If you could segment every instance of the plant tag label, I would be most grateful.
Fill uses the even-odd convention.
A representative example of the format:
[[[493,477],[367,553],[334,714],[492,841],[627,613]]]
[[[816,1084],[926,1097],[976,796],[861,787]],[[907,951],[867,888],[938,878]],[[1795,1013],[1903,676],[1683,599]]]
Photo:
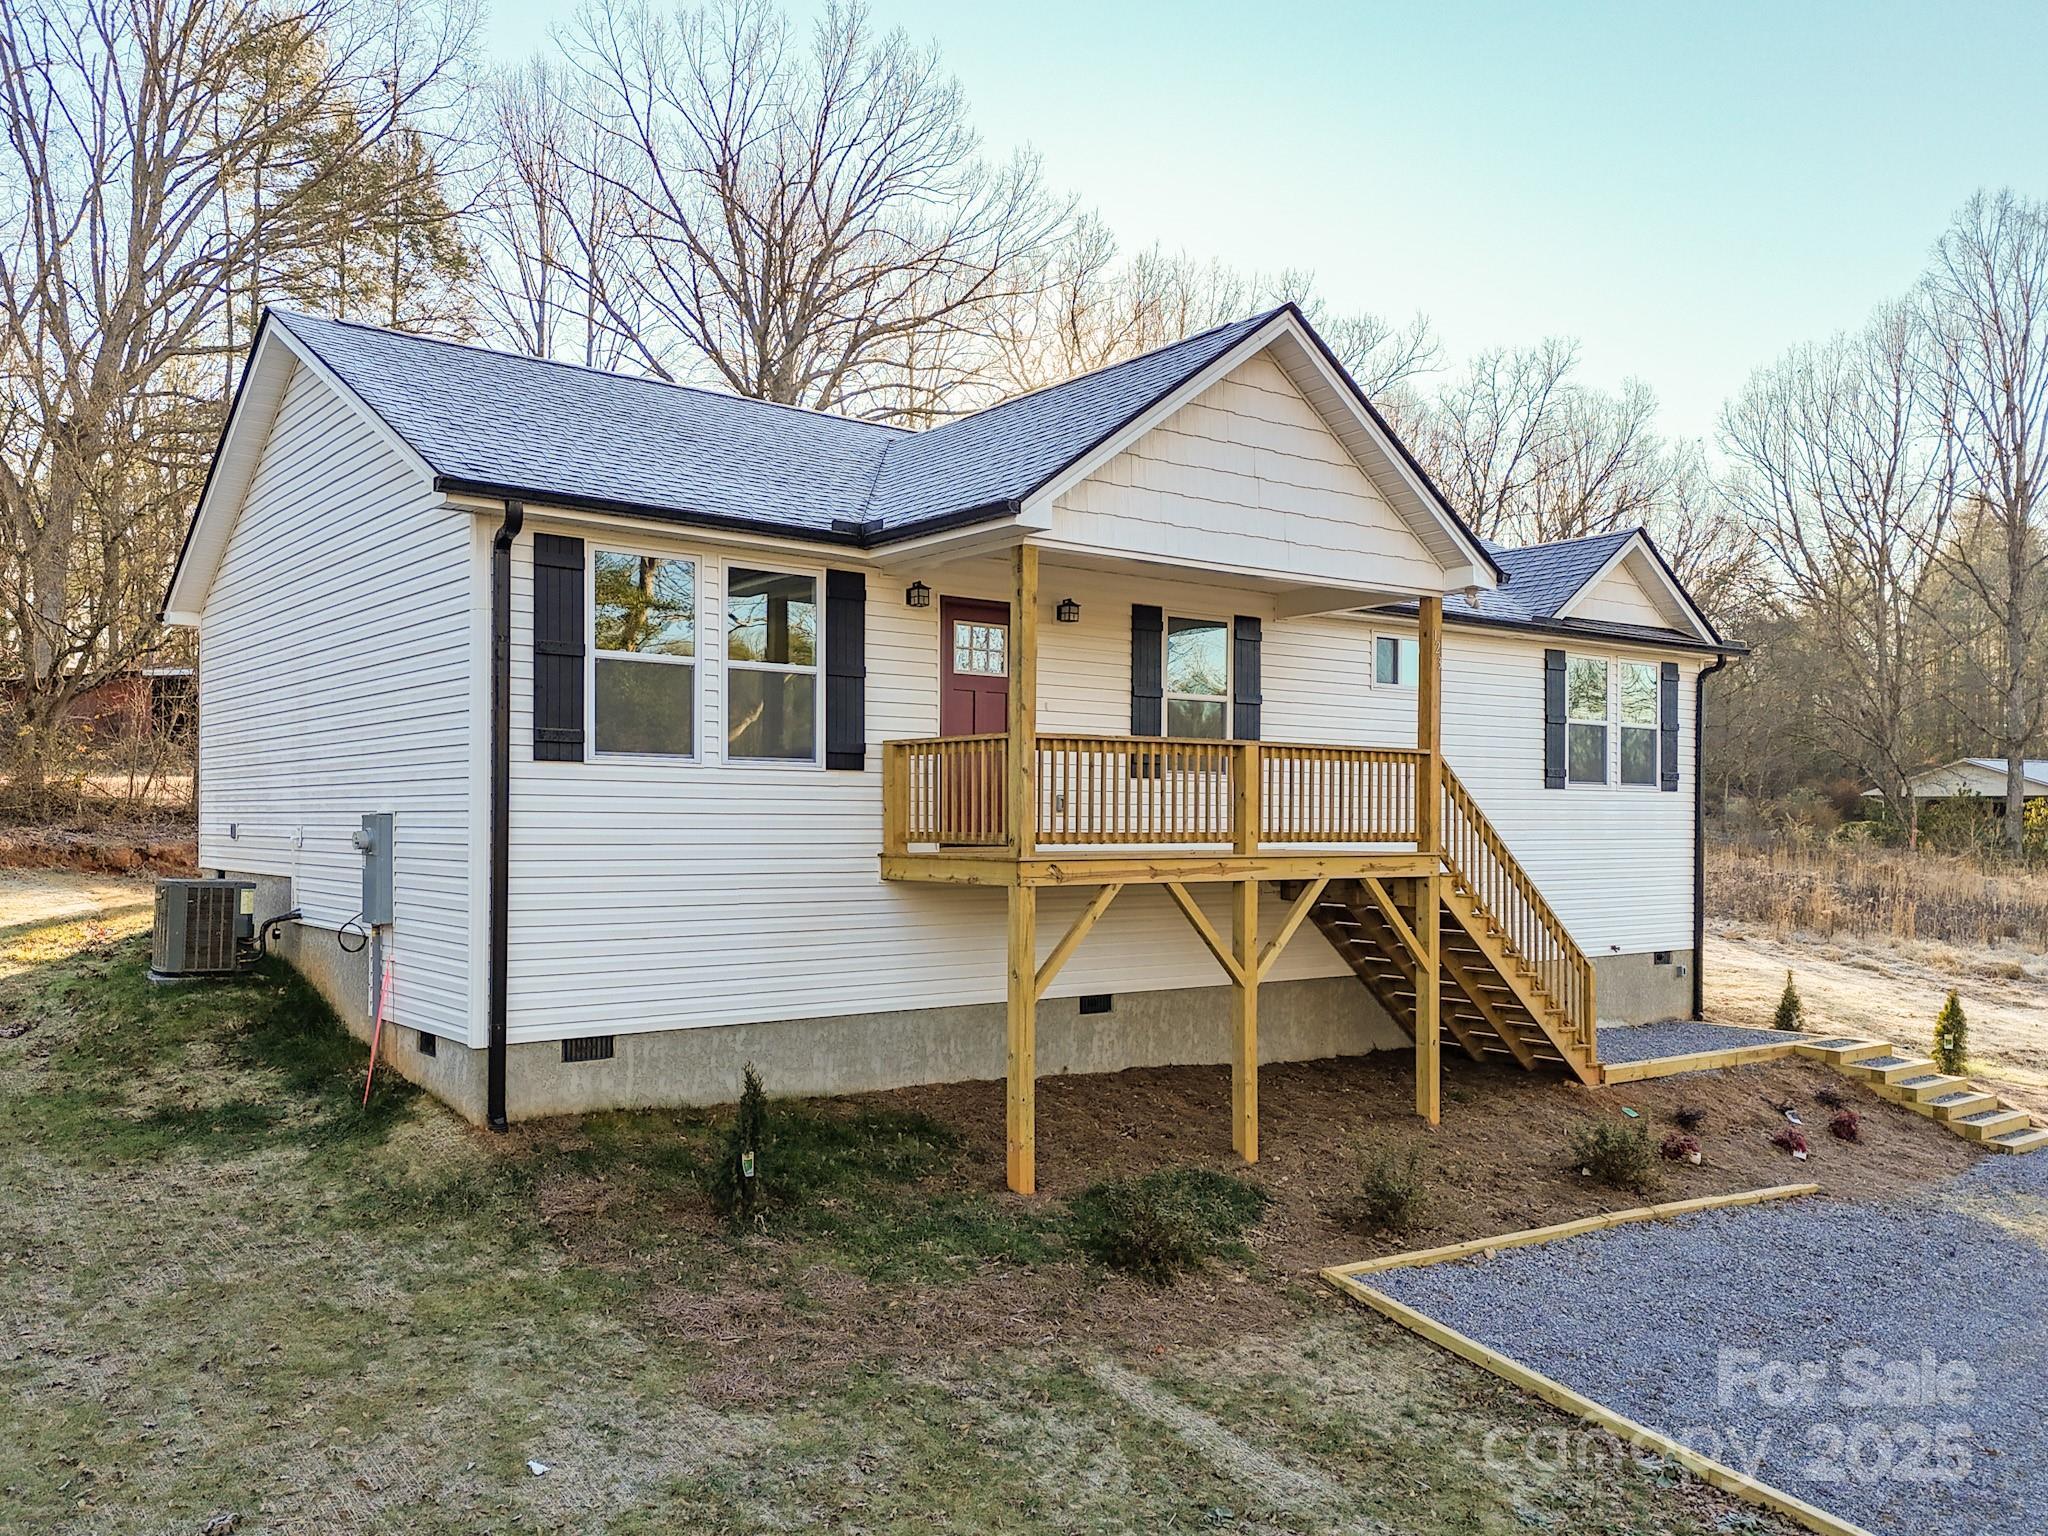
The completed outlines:
[[[741,1173],[744,1178],[751,1179],[755,1177],[755,1154],[752,1149],[742,1150],[741,1159]]]
[[[1803,1161],[1807,1160],[1808,1154],[1806,1150],[1802,1149],[1795,1149],[1792,1154],[1794,1160]]]

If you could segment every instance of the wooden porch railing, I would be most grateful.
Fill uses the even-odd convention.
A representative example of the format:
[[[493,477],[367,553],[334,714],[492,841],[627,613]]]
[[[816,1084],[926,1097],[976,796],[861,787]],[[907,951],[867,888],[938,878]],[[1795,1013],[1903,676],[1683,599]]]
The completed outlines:
[[[1539,984],[1562,1011],[1562,1025],[1576,1043],[1591,1049],[1595,1043],[1595,997],[1592,965],[1470,794],[1447,765],[1440,765],[1442,788],[1441,840],[1445,866],[1488,915],[1516,956],[1534,969]]]
[[[1413,844],[1416,839],[1416,787],[1422,754],[1413,750],[1173,738],[1042,735],[1037,739],[1038,843],[1048,847],[1109,845],[1226,846],[1247,851],[1269,844]],[[1007,738],[986,735],[888,742],[884,750],[885,850],[900,853],[912,846],[1001,847],[1009,840],[1004,791]]]

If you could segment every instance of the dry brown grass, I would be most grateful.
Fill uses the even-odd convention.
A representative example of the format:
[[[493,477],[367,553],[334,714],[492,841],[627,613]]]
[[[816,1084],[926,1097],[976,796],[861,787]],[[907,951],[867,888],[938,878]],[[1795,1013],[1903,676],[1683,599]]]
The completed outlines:
[[[1708,911],[1715,919],[1761,925],[1780,935],[1861,936],[1985,946],[2016,942],[2035,953],[2048,948],[2048,870],[2017,864],[1989,864],[1974,856],[1888,849],[1850,840],[1788,838],[1742,841],[1710,839],[1707,850]]]

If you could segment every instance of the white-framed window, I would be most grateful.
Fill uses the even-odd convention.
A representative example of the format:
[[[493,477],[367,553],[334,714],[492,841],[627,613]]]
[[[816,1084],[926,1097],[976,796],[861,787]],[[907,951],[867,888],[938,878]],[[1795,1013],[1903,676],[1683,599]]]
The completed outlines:
[[[1566,695],[1567,713],[1566,736],[1567,779],[1570,784],[1606,785],[1608,781],[1610,664],[1606,659],[1568,654],[1566,662]]]
[[[591,564],[591,668],[588,730],[596,754],[693,758],[696,753],[697,681],[697,566],[692,559],[596,548]]]
[[[1377,685],[1408,687],[1417,687],[1419,675],[1419,640],[1414,637],[1382,633],[1374,637],[1374,680]]]
[[[1225,739],[1230,735],[1230,625],[1224,620],[1168,616],[1164,650],[1165,736]]]
[[[725,704],[727,761],[800,762],[819,761],[820,621],[819,582],[816,574],[730,564],[726,568]]]
[[[1008,675],[1008,628],[1006,624],[977,620],[955,619],[952,628],[952,670],[956,675],[971,676],[1004,677]]]
[[[1619,781],[1624,786],[1657,786],[1659,779],[1658,746],[1660,675],[1657,663],[1623,660],[1619,665],[1618,718],[1619,750]]]

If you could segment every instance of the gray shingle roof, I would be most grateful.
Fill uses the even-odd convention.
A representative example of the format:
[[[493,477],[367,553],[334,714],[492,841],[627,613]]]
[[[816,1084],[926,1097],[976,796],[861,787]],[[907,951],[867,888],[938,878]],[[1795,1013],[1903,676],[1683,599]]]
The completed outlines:
[[[1275,309],[920,433],[722,394],[332,320],[273,311],[272,318],[309,349],[451,487],[620,507],[685,520],[737,524],[854,541],[901,536],[973,514],[999,515],[1270,321]]]

